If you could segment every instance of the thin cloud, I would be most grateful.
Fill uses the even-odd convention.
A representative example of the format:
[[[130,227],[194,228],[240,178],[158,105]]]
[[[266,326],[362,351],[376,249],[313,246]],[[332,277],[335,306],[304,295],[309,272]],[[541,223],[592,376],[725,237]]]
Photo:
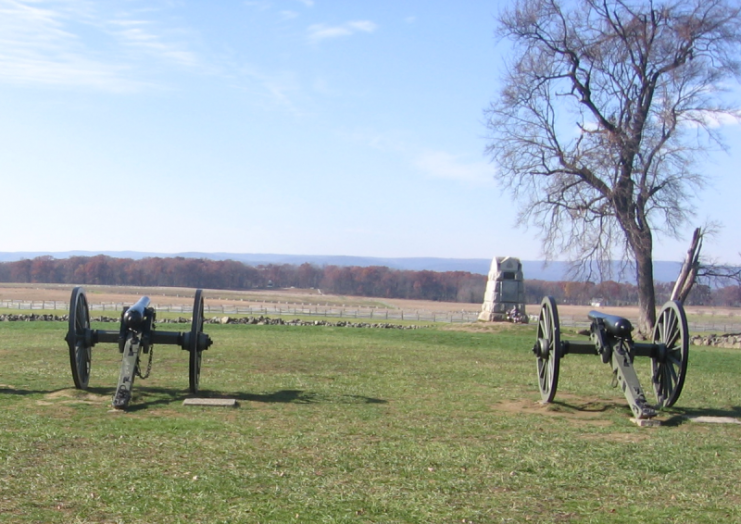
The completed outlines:
[[[158,35],[154,25],[145,20],[135,20],[123,13],[108,15],[99,11],[101,4],[78,0],[27,3],[17,0],[0,0],[0,82],[19,84],[37,84],[59,86],[82,87],[112,92],[136,91],[154,86],[152,81],[142,79],[142,69],[147,67],[152,58],[171,64],[192,67],[199,61],[183,44],[168,40],[165,36]]]
[[[162,37],[148,29],[153,26],[150,22],[141,20],[116,20],[111,23],[113,34],[123,46],[140,51],[144,53],[168,62],[190,67],[198,65],[199,61],[195,54],[187,50],[179,43],[165,41]]]
[[[702,128],[711,129],[733,126],[741,124],[741,111],[735,110],[714,111],[702,110],[687,111],[678,122],[679,127],[694,129]],[[600,125],[593,121],[586,121],[574,130],[576,135],[587,133],[592,133],[600,131]],[[656,118],[654,121],[659,122]]]
[[[462,161],[459,157],[443,151],[425,151],[417,156],[414,161],[414,165],[429,176],[436,178],[460,181],[479,184],[493,184],[493,177],[492,166],[486,162],[468,162]]]
[[[100,60],[87,51],[80,37],[66,27],[72,14],[69,9],[76,6],[62,4],[56,9],[45,8],[38,4],[34,6],[11,0],[1,0],[0,5],[0,80],[8,83],[23,84],[47,84],[59,86],[88,86],[98,89],[127,90],[127,82],[123,79],[124,68]],[[73,13],[82,15],[78,20],[84,21],[89,20],[89,13]]]
[[[279,13],[282,18],[286,20],[293,19],[297,18],[299,15],[299,13],[295,11],[289,10],[283,10],[279,12]]]
[[[378,26],[376,24],[370,21],[352,21],[345,24],[354,31],[358,31],[370,33],[374,32]]]
[[[266,11],[272,8],[272,4],[270,1],[263,1],[265,0],[256,1],[248,0],[244,2],[244,5],[257,9],[259,11]]]
[[[430,178],[450,180],[469,184],[484,185],[493,185],[495,167],[485,161],[467,161],[460,155],[455,155],[444,151],[427,149],[411,144],[415,140],[403,133],[393,132],[370,134],[362,132],[356,132],[349,135],[351,139],[364,142],[371,148],[385,152],[391,152],[402,156],[410,164],[426,176]]]
[[[729,112],[696,111],[687,114],[688,118],[683,122],[687,127],[694,128],[702,126],[711,129],[729,126],[741,124],[741,112],[737,111]]]
[[[295,75],[289,71],[285,71],[277,74],[267,73],[251,65],[244,65],[237,68],[240,77],[246,81],[241,84],[246,85],[259,86],[256,92],[253,87],[254,94],[272,106],[296,115],[301,115],[302,113],[294,103],[294,99],[300,95],[301,90]]]
[[[371,21],[350,21],[338,26],[329,26],[325,24],[317,24],[313,25],[308,28],[308,36],[310,41],[316,43],[324,40],[342,37],[347,37],[360,32],[365,33],[372,33],[377,29],[377,25]]]

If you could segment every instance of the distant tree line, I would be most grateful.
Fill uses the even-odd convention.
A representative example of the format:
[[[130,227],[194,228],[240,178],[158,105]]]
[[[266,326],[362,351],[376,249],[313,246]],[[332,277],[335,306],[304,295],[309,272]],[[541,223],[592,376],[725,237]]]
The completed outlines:
[[[329,294],[474,303],[482,303],[487,279],[484,275],[460,271],[447,272],[399,270],[376,266],[368,267],[302,264],[272,264],[252,266],[233,260],[213,260],[176,257],[166,258],[154,257],[135,260],[98,255],[91,257],[72,257],[60,260],[49,256],[0,263],[0,282],[19,283],[45,283],[136,286],[181,287],[242,290],[276,288],[315,288]],[[561,304],[589,304],[596,301],[611,305],[635,305],[639,301],[636,285],[607,281],[600,284],[589,282],[526,280],[525,289],[527,303],[539,303],[543,296],[551,295]],[[741,306],[741,286],[732,286],[716,289],[703,285],[695,285],[687,301],[689,305]],[[672,283],[658,283],[656,287],[657,302],[662,303],[671,295]]]
[[[176,257],[166,258],[154,257],[135,260],[98,255],[91,257],[73,257],[62,259],[45,256],[17,261],[0,263],[0,282],[180,287],[241,290],[275,288],[313,288],[331,294],[460,302],[479,302],[483,300],[486,278],[482,275],[459,271],[439,272],[427,271],[396,270],[385,267],[351,267],[328,265],[322,267],[306,263],[300,265],[284,264],[268,264],[254,267],[234,260],[216,260]]]
[[[586,305],[599,302],[603,305],[615,306],[638,305],[638,291],[637,286],[627,283],[620,283],[613,281],[606,281],[601,283],[570,281],[557,282],[534,280],[527,280],[525,285],[526,299],[528,303],[539,303],[543,296],[549,295],[554,297],[559,304]],[[695,284],[684,305],[731,307],[741,307],[741,286],[736,285],[719,288],[715,288],[702,284]],[[655,290],[657,303],[662,304],[669,300],[674,283],[655,283]]]

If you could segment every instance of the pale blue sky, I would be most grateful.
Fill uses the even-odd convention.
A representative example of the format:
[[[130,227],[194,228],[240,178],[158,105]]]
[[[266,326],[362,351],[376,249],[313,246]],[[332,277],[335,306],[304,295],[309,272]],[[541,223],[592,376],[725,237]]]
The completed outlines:
[[[184,251],[409,257],[485,258],[510,255],[533,261],[542,257],[535,230],[515,229],[515,207],[493,182],[494,167],[484,155],[486,129],[482,112],[497,92],[502,49],[493,38],[497,1],[393,1],[359,2],[311,0],[240,1],[114,0],[0,0],[0,154],[3,230],[0,251],[126,250],[172,253]],[[721,260],[738,263],[741,246],[738,169],[741,164],[741,133],[736,125],[725,130],[731,152],[706,169],[716,180],[698,200],[697,225],[714,218],[727,226],[705,250]],[[688,225],[685,241],[657,243],[656,260],[681,260],[692,228]]]

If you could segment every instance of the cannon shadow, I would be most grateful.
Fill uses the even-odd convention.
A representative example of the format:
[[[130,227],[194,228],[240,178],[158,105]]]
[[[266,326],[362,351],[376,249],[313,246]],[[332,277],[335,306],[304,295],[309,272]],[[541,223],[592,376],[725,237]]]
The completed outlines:
[[[239,401],[243,401],[267,403],[323,404],[387,404],[388,401],[381,399],[356,395],[328,395],[293,389],[287,389],[277,391],[272,393],[258,394],[242,392],[235,392],[227,393],[208,390],[202,390],[199,396],[207,398],[233,398]]]
[[[710,408],[683,408],[674,406],[665,410],[658,409],[658,417],[661,421],[661,426],[675,427],[692,421],[692,419],[704,417],[719,419],[718,422],[723,422],[723,419],[729,419],[727,423],[734,419],[741,421],[741,406],[734,406],[728,409]],[[624,411],[631,416],[630,407],[619,402],[612,402],[603,400],[580,403],[574,401],[554,400],[550,405],[557,411],[563,408],[577,412],[584,413],[615,412]]]
[[[135,386],[134,391],[134,396],[130,404],[121,411],[130,412],[136,412],[158,406],[165,406],[177,402],[181,402],[191,396],[188,391],[177,389],[158,387]],[[112,398],[116,390],[115,386],[106,388],[98,388],[102,394],[108,395]],[[142,400],[143,395],[155,395],[160,398],[146,400]]]
[[[18,389],[13,387],[7,386],[0,386],[0,395],[27,396],[27,395],[40,394],[46,395],[55,393],[63,390],[67,388],[62,388],[54,390],[42,390],[22,389]]]
[[[667,426],[677,426],[691,422],[692,419],[704,417],[719,419],[728,419],[727,422],[732,422],[730,419],[741,420],[741,406],[733,406],[728,409],[704,408],[690,408],[684,409],[675,407],[671,408],[672,415],[669,419],[662,421],[662,425]]]
[[[336,394],[330,395],[295,389],[286,389],[262,394],[243,392],[226,392],[206,389],[199,392],[195,397],[202,398],[224,398],[235,399],[239,402],[311,404],[388,404],[387,400],[357,395],[348,395]],[[158,406],[162,406],[183,401],[194,396],[187,390],[159,387],[136,386],[134,390],[134,398],[124,411],[129,412],[135,412]],[[115,392],[116,387],[90,387],[85,390],[77,390],[73,388],[63,388],[44,390],[20,389],[0,384],[0,395],[29,396],[38,394],[47,396],[71,390],[77,394],[82,395],[89,394],[112,398]],[[73,393],[69,398],[75,398]]]
[[[135,412],[159,406],[182,402],[188,398],[235,399],[239,402],[310,404],[387,404],[386,400],[356,395],[326,395],[299,390],[280,390],[272,393],[256,394],[241,392],[226,392],[211,390],[201,390],[197,395],[193,395],[188,391],[156,387],[136,387],[134,391],[135,397],[123,412]],[[89,391],[102,395],[112,396],[116,388],[89,388]],[[140,397],[154,395],[159,398],[147,400]]]

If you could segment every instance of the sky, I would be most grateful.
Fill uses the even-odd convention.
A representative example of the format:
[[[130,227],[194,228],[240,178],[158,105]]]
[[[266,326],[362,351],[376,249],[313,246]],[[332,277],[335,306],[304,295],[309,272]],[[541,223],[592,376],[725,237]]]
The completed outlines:
[[[0,251],[104,251],[260,253],[392,257],[488,258],[511,255],[526,260],[543,259],[537,230],[517,227],[516,203],[494,183],[495,166],[486,155],[487,133],[484,110],[497,94],[507,45],[495,39],[495,20],[503,2],[422,0],[359,2],[320,0],[220,0],[216,2],[189,0],[0,0],[0,215],[3,221]],[[716,237],[705,242],[704,253],[719,262],[738,263],[741,250],[738,171],[741,160],[741,130],[734,124],[722,129],[730,151],[716,153],[706,169],[712,184],[696,199],[696,215],[677,241],[656,239],[655,260],[681,261],[695,226],[713,219],[725,226]]]

